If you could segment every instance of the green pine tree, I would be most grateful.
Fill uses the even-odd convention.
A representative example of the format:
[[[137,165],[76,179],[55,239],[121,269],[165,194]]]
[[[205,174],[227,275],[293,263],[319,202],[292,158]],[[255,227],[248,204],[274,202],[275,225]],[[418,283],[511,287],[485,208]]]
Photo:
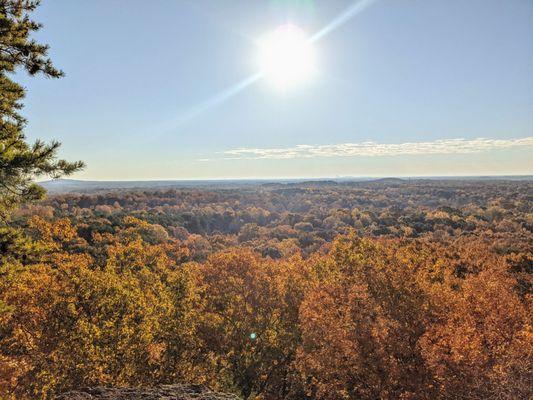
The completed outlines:
[[[58,78],[62,76],[63,72],[55,68],[47,54],[48,46],[37,43],[30,35],[41,28],[40,24],[31,20],[29,15],[39,6],[40,0],[0,0],[0,220],[5,220],[10,210],[25,202],[41,199],[46,191],[34,182],[36,178],[46,176],[54,178],[71,174],[84,166],[82,162],[69,162],[55,157],[59,146],[58,142],[45,143],[39,140],[32,144],[27,142],[24,133],[26,120],[19,114],[26,89],[11,79],[14,72],[18,70],[25,70],[31,75],[43,74],[45,77]]]

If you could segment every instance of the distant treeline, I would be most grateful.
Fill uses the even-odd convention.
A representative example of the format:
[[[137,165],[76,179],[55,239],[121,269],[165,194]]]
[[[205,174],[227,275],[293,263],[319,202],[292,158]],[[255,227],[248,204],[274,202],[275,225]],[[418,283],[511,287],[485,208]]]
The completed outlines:
[[[161,227],[161,233],[189,244],[193,252],[193,260],[203,260],[211,252],[229,246],[244,245],[272,258],[278,258],[302,252],[306,255],[325,249],[337,235],[355,230],[359,235],[434,239],[439,241],[470,236],[483,237],[501,253],[512,252],[515,247],[522,248],[528,244],[533,225],[531,196],[533,191],[533,182],[520,182],[416,181],[411,183],[382,181],[355,184],[315,183],[282,185],[278,184],[259,185],[228,189],[214,189],[200,188],[151,191],[131,191],[90,194],[52,196],[45,203],[18,211],[15,217],[22,226],[28,215],[40,215],[47,219],[68,218],[76,225],[79,235],[90,244],[95,233],[113,233],[122,226],[123,218],[130,215]]]

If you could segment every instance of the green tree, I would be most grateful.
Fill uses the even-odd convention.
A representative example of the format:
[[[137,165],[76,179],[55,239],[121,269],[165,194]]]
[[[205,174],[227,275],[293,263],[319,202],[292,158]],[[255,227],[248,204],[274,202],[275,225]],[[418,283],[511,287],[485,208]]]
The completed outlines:
[[[8,212],[21,203],[40,199],[44,194],[44,189],[34,183],[35,178],[45,176],[54,178],[64,175],[68,175],[84,167],[82,162],[70,162],[55,158],[60,143],[54,141],[48,144],[38,140],[32,144],[27,142],[24,133],[26,122],[20,113],[25,92],[23,87],[11,79],[13,74],[19,70],[25,70],[31,75],[41,74],[51,78],[60,78],[64,73],[54,67],[47,54],[48,46],[37,43],[30,35],[41,28],[40,24],[31,20],[29,15],[40,4],[39,0],[0,0],[0,218],[5,219]]]

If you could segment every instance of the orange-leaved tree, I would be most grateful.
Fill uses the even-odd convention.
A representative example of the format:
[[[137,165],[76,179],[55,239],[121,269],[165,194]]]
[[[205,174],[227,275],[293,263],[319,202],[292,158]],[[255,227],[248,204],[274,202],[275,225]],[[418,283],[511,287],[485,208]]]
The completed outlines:
[[[255,396],[272,399],[286,398],[294,388],[294,375],[293,362],[299,340],[298,312],[302,299],[314,280],[314,273],[303,260],[297,257],[278,262],[260,257],[248,250],[234,249],[212,255],[205,264],[200,267],[200,275],[203,318],[199,332],[202,342],[201,352],[206,356],[206,365],[211,364],[214,376],[214,383],[235,388],[245,399]]]

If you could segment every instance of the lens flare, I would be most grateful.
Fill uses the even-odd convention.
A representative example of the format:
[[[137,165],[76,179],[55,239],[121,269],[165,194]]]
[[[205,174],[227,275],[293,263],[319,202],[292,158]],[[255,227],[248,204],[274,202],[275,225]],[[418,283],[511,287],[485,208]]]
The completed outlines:
[[[315,57],[314,50],[305,33],[302,29],[292,24],[286,24],[278,28],[274,31],[264,36],[259,40],[259,67],[263,76],[277,87],[283,89],[302,83],[310,79],[315,72]]]
[[[315,57],[312,45],[325,37],[358,15],[377,0],[357,0],[348,8],[320,30],[308,38],[301,29],[291,24],[283,25],[273,32],[263,37],[260,41],[259,71],[240,81],[230,86],[193,108],[173,122],[174,127],[182,125],[210,110],[219,106],[240,93],[260,80],[266,78],[282,89],[308,79],[316,72],[315,63]]]

